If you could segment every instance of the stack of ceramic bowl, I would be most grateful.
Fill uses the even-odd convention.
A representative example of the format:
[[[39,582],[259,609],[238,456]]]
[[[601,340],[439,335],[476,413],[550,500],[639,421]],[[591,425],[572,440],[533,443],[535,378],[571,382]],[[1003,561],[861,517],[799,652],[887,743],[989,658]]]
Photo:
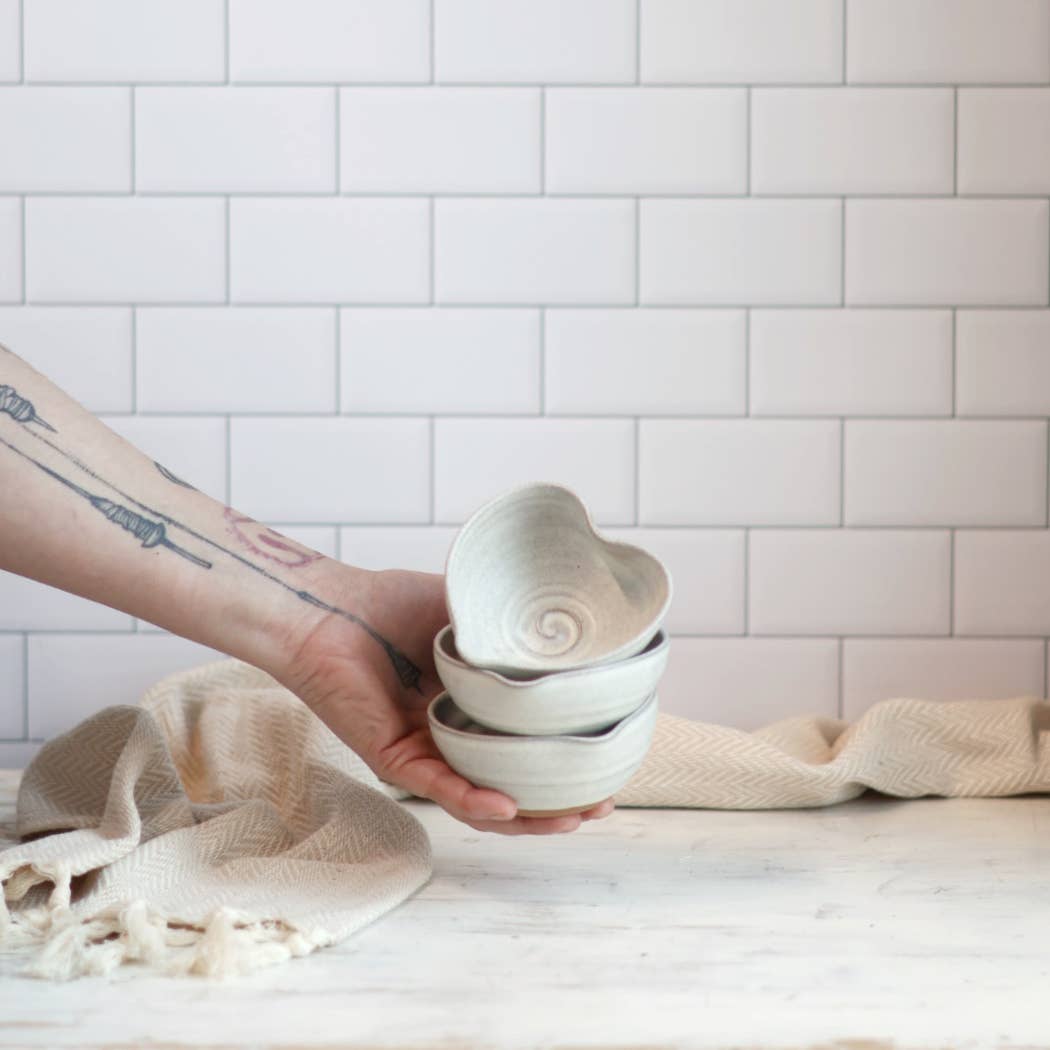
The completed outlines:
[[[582,811],[616,793],[640,766],[651,741],[657,710],[656,686],[667,664],[669,640],[660,627],[671,599],[671,579],[657,558],[635,546],[609,541],[598,534],[583,503],[568,489],[546,484],[519,488],[482,507],[462,528],[451,548],[445,573],[450,622],[434,640],[436,669],[447,691],[433,700],[428,711],[433,738],[449,765],[477,786],[494,788],[514,797],[522,815],[550,815]]]

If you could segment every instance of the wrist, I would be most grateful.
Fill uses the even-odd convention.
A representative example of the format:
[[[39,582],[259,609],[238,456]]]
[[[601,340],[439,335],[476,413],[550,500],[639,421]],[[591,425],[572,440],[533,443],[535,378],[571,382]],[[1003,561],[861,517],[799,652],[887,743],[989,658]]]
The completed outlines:
[[[293,578],[285,574],[279,583],[271,584],[277,601],[269,608],[256,607],[247,611],[255,619],[244,636],[253,639],[259,654],[252,661],[284,684],[295,677],[300,656],[315,638],[333,626],[344,627],[358,617],[366,621],[371,614],[371,600],[375,573],[323,557],[301,571]],[[358,649],[366,652],[371,640],[365,631],[342,633],[342,645],[348,656]]]

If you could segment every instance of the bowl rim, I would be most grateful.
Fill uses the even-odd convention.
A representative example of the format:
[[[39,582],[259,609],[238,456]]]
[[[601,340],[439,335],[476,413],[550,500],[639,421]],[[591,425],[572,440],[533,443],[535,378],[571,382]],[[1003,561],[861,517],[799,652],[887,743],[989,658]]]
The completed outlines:
[[[453,623],[448,623],[435,636],[433,644],[435,663],[442,661],[460,670],[490,678],[517,691],[537,688],[541,683],[555,680],[560,681],[584,675],[592,676],[605,672],[614,673],[613,669],[628,665],[635,666],[644,662],[655,662],[670,648],[670,637],[663,627],[658,627],[644,649],[632,656],[610,662],[560,670],[523,672],[530,676],[523,678],[512,678],[490,668],[479,667],[463,660],[456,648],[456,656],[444,649],[444,642],[449,638],[455,644]]]
[[[461,549],[463,541],[492,510],[495,506],[530,492],[551,491],[567,497],[582,514],[582,518],[593,537],[605,546],[638,553],[655,565],[664,586],[664,599],[658,611],[651,620],[650,627],[655,630],[660,628],[668,612],[673,596],[673,584],[671,576],[661,559],[651,552],[638,545],[611,539],[601,533],[595,523],[591,512],[580,496],[572,489],[558,483],[538,481],[518,485],[492,498],[480,506],[459,528],[446,556],[444,570],[446,603],[451,627],[456,630],[456,618],[449,581],[454,562]],[[622,645],[610,653],[596,659],[568,668],[554,668],[518,667],[506,662],[501,665],[526,672],[551,673],[557,671],[572,671],[588,669],[616,659],[615,654],[630,646]],[[494,670],[471,661],[470,666],[483,670]]]
[[[566,741],[593,746],[606,743],[620,735],[658,703],[657,691],[653,689],[635,710],[600,733],[584,735],[568,734],[537,734],[529,735],[505,733],[486,729],[485,733],[472,733],[449,726],[437,718],[435,712],[438,704],[446,700],[455,705],[455,701],[448,690],[444,690],[432,699],[427,707],[428,725],[440,727],[441,732],[473,741],[484,739],[498,740],[501,745],[508,742],[515,746],[534,746],[537,742]]]

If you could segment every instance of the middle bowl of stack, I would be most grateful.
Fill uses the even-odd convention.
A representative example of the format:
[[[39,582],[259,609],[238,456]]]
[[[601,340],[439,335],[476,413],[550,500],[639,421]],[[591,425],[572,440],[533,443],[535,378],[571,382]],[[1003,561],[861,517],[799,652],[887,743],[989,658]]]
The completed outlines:
[[[450,551],[446,571],[446,587],[451,623],[435,637],[434,654],[438,674],[447,691],[432,701],[428,713],[434,741],[450,765],[475,785],[497,789],[516,799],[522,816],[582,811],[619,790],[637,769],[649,747],[656,718],[656,686],[666,666],[670,641],[660,627],[671,598],[671,580],[659,560],[641,548],[605,539],[597,532],[583,503],[568,488],[537,483],[513,491],[484,506],[463,526]]]

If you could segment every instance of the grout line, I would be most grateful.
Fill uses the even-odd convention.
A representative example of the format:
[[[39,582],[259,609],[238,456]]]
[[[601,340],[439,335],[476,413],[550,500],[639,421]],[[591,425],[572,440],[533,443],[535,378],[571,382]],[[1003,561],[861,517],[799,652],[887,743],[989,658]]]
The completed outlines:
[[[22,195],[20,203],[20,227],[21,249],[21,294],[20,298],[23,305],[27,303],[27,285],[28,281],[27,264],[27,247],[26,222],[27,198]]]
[[[641,84],[641,51],[642,19],[641,0],[636,0],[635,7],[635,77],[634,82],[637,86]]]
[[[949,612],[948,635],[953,637],[955,630],[954,618],[955,596],[955,540],[956,528],[949,529]]]
[[[638,527],[641,523],[640,516],[640,417],[634,418],[633,436],[634,458],[634,525]]]
[[[19,57],[20,71],[19,82],[24,84],[26,80],[25,55],[25,0],[19,0]]]
[[[428,285],[428,305],[432,306],[436,304],[435,288],[436,284],[436,203],[434,197],[430,197],[428,201],[428,246],[429,254]]]
[[[797,91],[816,91],[843,88],[842,80],[807,81],[685,80],[646,81],[636,84],[630,77],[622,80],[509,80],[487,79],[470,80],[436,79],[433,84],[440,87],[472,88],[482,90],[493,88],[513,88],[524,89],[545,87],[620,90],[631,88],[653,93],[684,89],[708,91],[754,87],[759,90],[786,89]],[[255,80],[240,77],[229,85],[238,87],[313,88],[331,86],[394,89],[425,89],[433,86],[430,80],[381,80],[324,78],[306,79],[276,79]],[[224,79],[204,78],[191,80],[153,79],[68,80],[34,77],[31,82],[33,86],[58,87],[128,87],[134,85],[148,87],[226,87]],[[846,82],[855,91],[893,90],[904,93],[919,94],[960,87],[959,81],[873,81]],[[1048,87],[1048,80],[965,81],[961,85],[964,89],[1010,90]]]
[[[546,88],[541,86],[540,95],[539,126],[539,192],[546,196]]]
[[[845,436],[845,429],[846,417],[840,417],[839,440],[839,448],[840,470],[839,472],[840,494],[839,523],[841,527],[845,527]]]
[[[335,134],[334,157],[334,193],[341,194],[341,89],[333,86],[334,96],[334,130]]]
[[[843,420],[856,423],[926,423],[950,425],[955,422],[986,423],[1047,423],[1047,416],[960,416],[957,420],[945,415],[847,416],[837,413],[789,415],[785,414],[701,413],[650,413],[647,418],[658,422],[737,423],[757,422],[822,423]],[[184,419],[220,417],[227,412],[237,418],[256,419],[304,419],[331,416],[330,408],[294,411],[290,410],[232,410],[224,408],[199,410],[150,409],[137,412],[104,410],[98,413],[104,418],[120,418],[135,414],[143,417]],[[437,411],[426,413],[421,410],[369,410],[359,409],[346,417],[358,419],[420,419],[432,415],[439,419],[455,419],[481,421],[495,419],[526,419],[537,414],[527,410]],[[545,413],[553,419],[583,422],[600,420],[627,421],[635,417],[630,413],[562,411]]]
[[[340,417],[343,411],[342,392],[342,316],[339,308],[333,308],[334,344],[334,370],[335,414]]]
[[[837,640],[838,678],[837,686],[838,690],[837,705],[837,717],[841,720],[844,716],[844,638],[840,636]]]
[[[745,142],[746,157],[745,176],[745,195],[750,197],[752,189],[753,138],[752,125],[752,89],[750,85],[746,88],[745,97],[746,135]]]
[[[750,529],[746,528],[743,531],[743,634],[746,636],[750,634]]]
[[[744,384],[745,388],[744,411],[744,417],[751,417],[752,413],[751,378],[751,311],[749,307],[744,312]]]
[[[841,199],[840,222],[840,288],[839,295],[841,308],[846,306],[845,294],[846,282],[846,220],[847,212],[845,195]]]
[[[546,309],[541,307],[539,311],[539,412],[541,416],[546,415],[546,333],[547,313]]]
[[[230,84],[230,11],[229,0],[223,0],[224,34],[224,84]]]
[[[137,147],[136,139],[137,101],[136,87],[132,85],[129,92],[129,102],[130,170],[130,194],[135,194],[137,186],[137,161],[136,157]]]
[[[343,560],[342,539],[342,530],[340,527],[336,527],[334,531],[334,548],[335,560],[340,562]]]
[[[641,203],[640,198],[636,198],[634,204],[634,306],[641,306],[640,287],[640,257],[641,241],[640,211]]]
[[[959,99],[959,90],[957,86],[953,88],[953,164],[952,195],[958,195],[958,121]]]
[[[1050,528],[1050,484],[1047,483],[1050,481],[1050,425],[1048,425],[1047,432],[1046,457],[1044,465],[1043,477],[1047,500],[1046,513],[1046,524]]]
[[[372,309],[424,310],[433,307],[427,299],[393,300],[284,300],[273,298],[263,300],[239,299],[228,303],[220,299],[127,300],[109,299],[44,299],[34,299],[30,305],[52,308],[68,307],[99,308],[130,307],[171,309],[175,308],[294,309],[311,310],[333,307],[367,310]],[[677,300],[665,302],[647,301],[640,304],[646,311],[687,310],[698,312],[735,311],[823,312],[842,311],[841,303],[816,302],[788,303],[732,302],[704,302]],[[632,299],[605,301],[500,301],[444,299],[438,305],[444,309],[524,310],[529,309],[619,311],[637,309]],[[946,312],[954,308],[951,303],[924,304],[850,303],[848,309],[858,311]],[[958,308],[968,311],[1019,313],[1047,312],[1047,304],[973,303]],[[911,418],[904,415],[894,416],[884,415],[880,418]]]
[[[137,308],[132,305],[130,314],[131,356],[131,414],[138,415],[138,377],[137,318]]]
[[[435,0],[429,0],[429,83],[434,85],[436,76],[436,33],[435,10]]]
[[[951,415],[954,419],[958,415],[957,404],[957,310],[952,308],[950,317],[951,331],[951,359],[950,363],[951,371],[950,379],[951,387]]]
[[[224,199],[224,302],[229,305],[231,298],[231,240],[230,236],[231,216],[231,197],[227,195]]]
[[[227,195],[243,198],[282,201],[308,199],[335,200],[345,198],[368,200],[420,200],[430,198],[474,201],[535,200],[540,196],[569,201],[629,201],[634,199],[664,201],[670,203],[685,201],[720,201],[805,202],[861,201],[922,203],[940,201],[970,201],[992,204],[1004,202],[1047,202],[1047,192],[974,192],[959,194],[947,192],[873,192],[845,194],[822,190],[810,192],[716,192],[654,191],[638,192],[636,188],[626,187],[620,190],[534,191],[430,191],[424,188],[407,190],[356,190],[341,192],[330,190],[303,189],[227,190],[220,189],[190,190],[161,189],[136,191],[139,196],[152,199],[190,199],[215,198]],[[28,191],[20,190],[0,190],[0,199],[17,197],[89,199],[102,198],[128,198],[132,192],[124,190],[41,190]]]
[[[841,83],[844,85],[848,84],[848,9],[850,0],[842,0],[842,70]]]
[[[436,521],[436,423],[435,418],[431,416],[428,423],[429,449],[429,523],[432,527]]]
[[[225,418],[224,430],[225,432],[225,462],[226,466],[225,489],[225,502],[228,507],[232,505],[232,449],[231,426],[231,418],[228,414]]]
[[[27,631],[22,634],[22,736],[27,739],[29,735],[29,635]],[[1044,666],[1047,660],[1043,660]]]

